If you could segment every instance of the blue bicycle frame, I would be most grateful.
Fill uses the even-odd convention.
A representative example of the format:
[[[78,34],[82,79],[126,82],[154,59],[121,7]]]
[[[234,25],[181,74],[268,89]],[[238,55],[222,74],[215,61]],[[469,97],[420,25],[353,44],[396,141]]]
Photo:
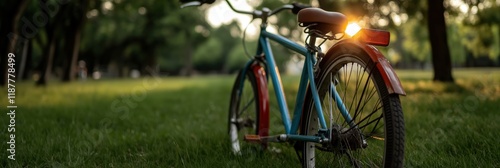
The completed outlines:
[[[266,66],[267,73],[271,79],[279,107],[285,131],[289,139],[295,140],[317,142],[321,141],[320,137],[314,136],[297,135],[299,125],[307,88],[308,84],[311,90],[314,103],[320,123],[321,129],[326,130],[328,128],[323,115],[318,93],[314,79],[313,70],[313,65],[316,64],[316,52],[307,49],[307,48],[279,35],[270,33],[266,31],[266,27],[262,25],[259,39],[259,43],[257,51],[257,55],[265,54],[265,56],[267,67]],[[288,107],[286,102],[282,84],[278,69],[275,62],[271,48],[269,43],[269,39],[278,43],[287,48],[297,52],[305,57],[304,64],[300,80],[297,97],[292,120],[290,118]],[[334,87],[332,87],[331,92],[336,102],[337,106],[348,123],[351,123],[351,118],[347,110],[340,99],[340,97]],[[253,61],[250,61],[245,67],[241,74],[245,74],[249,66]],[[240,75],[244,77],[246,75]]]

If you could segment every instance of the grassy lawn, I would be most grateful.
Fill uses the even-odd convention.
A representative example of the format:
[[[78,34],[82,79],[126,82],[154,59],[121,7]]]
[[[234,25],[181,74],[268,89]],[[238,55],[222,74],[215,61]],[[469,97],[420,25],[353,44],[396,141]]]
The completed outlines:
[[[109,80],[76,82],[68,84],[52,83],[46,88],[37,88],[31,83],[18,83],[16,87],[16,144],[15,162],[7,159],[8,140],[6,110],[7,102],[5,90],[0,98],[3,113],[0,121],[1,167],[277,167],[299,167],[299,161],[291,147],[283,144],[273,146],[281,151],[247,152],[240,156],[231,155],[226,134],[229,95],[235,76],[207,76],[188,78],[147,78],[136,80]],[[433,83],[431,71],[402,70],[398,72],[408,96],[401,98],[405,115],[406,129],[406,167],[499,167],[500,149],[500,69],[459,69],[454,72],[456,84]],[[287,76],[283,80],[290,107],[293,107],[299,77]],[[274,119],[272,123],[278,131],[284,129]],[[273,110],[273,118],[279,116],[278,111]]]

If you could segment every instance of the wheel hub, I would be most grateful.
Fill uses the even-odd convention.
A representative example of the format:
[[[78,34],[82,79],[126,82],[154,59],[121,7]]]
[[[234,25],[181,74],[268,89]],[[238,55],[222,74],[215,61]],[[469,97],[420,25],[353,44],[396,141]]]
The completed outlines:
[[[254,128],[255,121],[253,119],[249,118],[240,118],[234,122],[238,129],[239,130],[241,130],[243,128]]]
[[[342,152],[348,150],[355,150],[361,148],[366,148],[367,144],[363,137],[363,136],[359,130],[359,129],[355,128],[349,129],[351,128],[344,128],[340,126],[336,125],[334,125],[331,130],[330,135],[331,139],[330,144],[335,150]]]

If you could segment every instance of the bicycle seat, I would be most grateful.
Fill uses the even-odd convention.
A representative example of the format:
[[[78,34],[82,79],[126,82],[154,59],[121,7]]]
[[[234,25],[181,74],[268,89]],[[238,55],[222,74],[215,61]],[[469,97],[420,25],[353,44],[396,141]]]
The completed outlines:
[[[347,19],[345,15],[341,13],[337,12],[329,12],[319,8],[306,8],[299,11],[297,15],[298,15],[298,21],[303,27],[307,27],[312,30],[319,30],[321,33],[326,34],[331,31],[333,34],[344,32],[345,28],[347,25]]]

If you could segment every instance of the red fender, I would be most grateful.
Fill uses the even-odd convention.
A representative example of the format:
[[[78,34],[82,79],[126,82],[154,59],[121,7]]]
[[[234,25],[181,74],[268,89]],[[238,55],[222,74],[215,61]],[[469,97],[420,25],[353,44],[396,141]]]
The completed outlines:
[[[381,73],[381,75],[387,87],[390,94],[406,95],[406,94],[397,75],[392,67],[389,62],[379,50],[374,46],[359,42],[353,39],[347,39],[340,41],[330,48],[326,54],[328,56],[332,55],[334,51],[338,50],[342,50],[346,45],[359,47],[370,57],[372,61],[376,63],[377,68]]]
[[[259,124],[258,122],[259,136],[264,137],[268,136],[269,132],[269,96],[268,91],[266,74],[264,68],[262,67],[258,64],[254,64],[250,66],[253,73],[256,79],[258,94],[260,102],[256,102],[260,104],[260,109],[258,109],[259,113]],[[264,147],[268,146],[266,142],[263,143]]]

